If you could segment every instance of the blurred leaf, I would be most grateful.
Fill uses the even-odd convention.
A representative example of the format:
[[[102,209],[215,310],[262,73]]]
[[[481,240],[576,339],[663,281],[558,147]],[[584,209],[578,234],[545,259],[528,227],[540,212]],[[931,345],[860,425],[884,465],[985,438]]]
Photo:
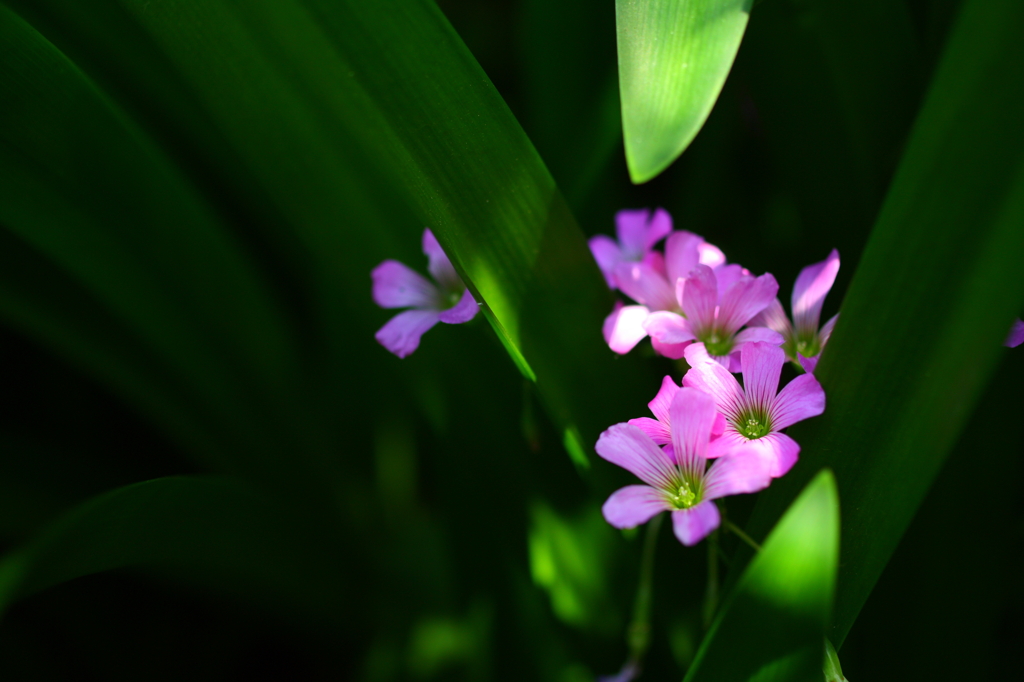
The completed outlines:
[[[209,153],[224,172],[247,178],[314,259],[313,298],[321,305],[356,296],[369,298],[367,271],[352,265],[395,243],[417,244],[424,224],[432,228],[481,304],[483,311],[525,376],[537,380],[539,392],[567,441],[589,446],[605,426],[628,416],[627,399],[637,382],[634,359],[618,359],[603,344],[599,330],[612,301],[579,230],[541,160],[497,92],[437,8],[425,0],[387,0],[371,3],[316,0],[156,3],[134,0],[99,2],[88,10],[60,0],[21,4],[107,78],[127,108],[144,112],[150,125],[164,126],[170,116],[177,138],[214,139]],[[331,336],[350,345],[351,324],[334,305],[324,315],[333,325]],[[410,207],[416,220],[387,224],[396,207]],[[110,41],[111,29],[124,39]]]
[[[318,544],[294,522],[294,516],[243,482],[225,477],[206,476],[202,477],[168,477],[125,486],[91,499],[63,516],[23,548],[8,555],[0,564],[0,608],[6,608],[12,601],[80,576],[121,568],[145,568],[166,571],[287,606],[326,619],[338,618],[344,602],[345,575],[309,551]]]
[[[1024,29],[1024,6],[1013,0],[988,1],[968,1],[953,33],[907,147],[907,151],[843,305],[842,315],[817,371],[830,401],[824,416],[794,426],[790,432],[802,446],[802,463],[759,498],[750,526],[753,537],[762,535],[812,473],[824,465],[834,469],[845,507],[840,581],[830,639],[840,646],[964,424],[998,360],[1011,319],[1024,307],[1024,134],[1024,91],[1006,86],[1024,70],[1024,45],[1017,38]]]
[[[808,680],[820,680],[822,675],[823,633],[828,621],[835,585],[839,551],[839,504],[834,476],[825,469],[813,479],[786,512],[764,542],[762,549],[746,568],[705,638],[685,678],[686,682],[705,680]]]
[[[631,179],[638,184],[651,180],[671,164],[686,148],[697,134],[713,108],[734,60],[746,27],[753,0],[616,0],[620,92],[626,156]]]

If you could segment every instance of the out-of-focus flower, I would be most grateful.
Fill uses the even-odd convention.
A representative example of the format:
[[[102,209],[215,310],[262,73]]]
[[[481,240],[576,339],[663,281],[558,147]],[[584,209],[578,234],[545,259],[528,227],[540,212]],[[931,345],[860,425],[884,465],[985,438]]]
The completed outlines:
[[[395,316],[375,334],[376,341],[402,359],[417,349],[422,335],[439,322],[458,324],[471,320],[478,312],[478,305],[460,278],[431,231],[426,228],[422,238],[422,250],[428,258],[428,269],[437,285],[398,261],[386,260],[371,272],[373,283],[372,293],[375,303],[384,308],[412,308]]]
[[[662,449],[638,427],[631,424],[615,424],[600,436],[596,449],[601,457],[628,470],[646,484],[627,486],[613,493],[601,508],[605,518],[615,528],[631,528],[646,522],[662,511],[671,511],[675,536],[685,545],[692,547],[720,524],[719,511],[713,500],[729,495],[754,492],[767,487],[771,479],[768,463],[755,448],[742,444],[726,448],[716,447],[716,460],[707,468],[712,430],[718,413],[712,397],[698,390],[683,387],[674,395],[669,406],[671,425],[671,444]]]
[[[725,267],[721,282],[713,269],[699,263],[687,276],[676,281],[675,296],[682,314],[668,310],[653,312],[643,322],[644,329],[664,347],[672,347],[680,354],[668,357],[681,357],[688,345],[695,340],[703,343],[709,355],[728,369],[739,371],[739,353],[747,343],[757,342],[782,344],[784,339],[779,333],[766,327],[752,327],[739,331],[747,322],[765,308],[777,296],[778,284],[770,273],[755,278],[748,273],[739,272],[738,276]]]
[[[793,289],[791,301],[793,316],[792,325],[787,317],[780,301],[776,298],[748,324],[767,327],[781,333],[785,340],[782,346],[790,360],[801,365],[805,371],[814,373],[821,352],[829,339],[839,314],[829,319],[819,330],[820,314],[825,299],[833,285],[840,266],[839,252],[834,248],[825,260],[804,268],[798,276]]]
[[[782,476],[796,463],[800,449],[798,444],[781,430],[799,421],[821,414],[825,408],[825,393],[813,374],[802,374],[778,391],[781,370],[786,361],[785,352],[777,346],[755,341],[744,346],[741,356],[743,388],[733,375],[709,356],[703,344],[693,344],[687,348],[685,357],[691,368],[683,378],[683,386],[698,389],[710,395],[727,422],[724,432],[715,442],[715,447],[710,455],[743,445],[753,446],[769,464],[772,478]]]
[[[644,262],[658,269],[664,270],[661,254],[653,251],[654,245],[672,231],[672,219],[664,209],[659,208],[652,212],[647,209],[619,211],[616,215],[616,229],[617,241],[605,235],[597,235],[589,240],[589,247],[610,288],[615,290],[618,286],[614,275],[617,264],[624,262]]]
[[[1024,321],[1018,319],[1014,321],[1009,334],[1004,344],[1005,346],[1013,348],[1018,346],[1024,343]]]
[[[614,278],[621,290],[640,305],[623,305],[619,302],[603,324],[603,335],[610,348],[621,355],[627,353],[648,334],[643,324],[652,311],[668,311],[681,312],[675,294],[675,281],[684,277],[698,264],[720,269],[726,277],[738,278],[743,272],[739,265],[726,266],[724,254],[715,246],[706,242],[701,236],[685,231],[674,231],[666,241],[664,258],[654,252],[657,257],[641,262],[619,262],[614,269]],[[682,348],[665,345],[653,339],[655,350],[662,354],[676,359],[682,356]]]

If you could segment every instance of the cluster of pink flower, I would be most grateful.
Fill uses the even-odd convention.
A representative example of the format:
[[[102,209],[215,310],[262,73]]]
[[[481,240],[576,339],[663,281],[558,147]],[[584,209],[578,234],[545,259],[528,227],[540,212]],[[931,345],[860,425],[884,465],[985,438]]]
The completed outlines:
[[[633,528],[663,511],[671,511],[675,535],[685,545],[697,544],[721,523],[716,498],[765,489],[772,479],[783,475],[796,463],[800,446],[781,431],[795,422],[823,413],[826,394],[812,374],[837,318],[833,317],[819,329],[821,308],[839,269],[839,254],[833,250],[826,260],[805,268],[797,279],[792,296],[792,324],[777,297],[778,285],[771,273],[756,277],[737,264],[728,264],[722,251],[691,232],[673,231],[670,215],[660,210],[621,211],[616,215],[617,241],[602,235],[590,240],[591,249],[610,287],[619,290],[636,302],[629,305],[618,303],[603,325],[604,338],[614,352],[627,353],[648,335],[656,352],[672,359],[685,358],[689,367],[680,386],[668,375],[649,406],[656,419],[640,418],[613,426],[602,434],[595,448],[600,456],[638,476],[645,485],[628,486],[615,492],[602,507],[607,522],[618,528]],[[805,372],[779,391],[779,381],[787,357]],[[664,253],[654,249],[664,239]],[[732,373],[742,373],[742,387]]]

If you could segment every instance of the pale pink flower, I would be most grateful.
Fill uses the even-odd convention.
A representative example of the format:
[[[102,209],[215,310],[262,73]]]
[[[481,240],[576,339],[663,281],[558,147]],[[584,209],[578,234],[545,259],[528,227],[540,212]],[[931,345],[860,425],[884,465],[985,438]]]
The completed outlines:
[[[671,511],[675,535],[684,545],[693,546],[720,524],[719,511],[713,500],[729,495],[755,492],[768,486],[771,479],[768,463],[756,449],[742,445],[726,450],[718,446],[715,461],[708,467],[712,429],[716,419],[716,406],[711,396],[691,388],[680,388],[669,405],[671,423],[671,444],[662,449],[638,427],[630,424],[616,424],[600,435],[596,450],[601,457],[635,474],[646,485],[632,485],[620,489],[611,495],[602,508],[605,519],[615,528],[631,528],[646,522],[662,511]]]
[[[714,453],[743,445],[753,446],[769,464],[772,477],[782,476],[796,463],[800,448],[793,439],[780,431],[797,422],[821,414],[825,408],[825,393],[813,374],[802,374],[778,391],[781,370],[786,361],[785,352],[776,345],[760,342],[745,344],[741,354],[743,384],[742,388],[732,374],[709,356],[703,344],[692,344],[686,350],[685,357],[691,368],[683,378],[683,386],[698,389],[710,395],[727,422],[724,432],[715,442]]]
[[[746,344],[754,342],[783,343],[783,336],[766,327],[740,329],[775,298],[779,287],[770,272],[756,278],[742,270],[737,276],[726,268],[722,269],[721,278],[709,267],[699,264],[686,277],[676,280],[675,297],[680,311],[662,309],[647,316],[643,323],[644,329],[662,346],[675,348],[679,354],[668,357],[680,357],[691,342],[698,341],[704,344],[708,353],[725,367],[734,371],[739,371],[739,353]]]
[[[376,341],[402,359],[417,349],[422,335],[439,322],[454,324],[467,322],[475,316],[479,306],[460,278],[431,231],[426,228],[422,238],[422,250],[428,258],[428,269],[437,285],[398,261],[386,259],[371,272],[373,283],[372,293],[374,301],[383,308],[412,308],[395,316],[375,334]]]
[[[602,330],[605,339],[611,349],[620,354],[627,353],[648,334],[643,325],[651,311],[680,311],[675,294],[675,281],[684,277],[698,264],[718,269],[724,277],[735,279],[741,277],[744,269],[736,265],[726,266],[723,252],[699,236],[686,231],[673,231],[666,241],[664,258],[638,262],[619,262],[614,269],[614,278],[619,288],[639,305],[623,305],[619,302],[605,321]],[[654,340],[655,350],[669,357],[682,358],[682,350]]]
[[[788,358],[808,372],[813,372],[838,318],[838,314],[829,319],[819,330],[821,310],[825,299],[833,285],[840,266],[839,252],[834,249],[824,261],[805,267],[798,276],[793,289],[791,301],[794,321],[791,325],[780,301],[776,298],[748,324],[767,327],[781,333],[785,340],[782,346]]]
[[[661,262],[661,255],[652,250],[656,244],[672,231],[672,219],[665,209],[658,208],[653,213],[647,209],[619,211],[616,215],[616,229],[617,241],[605,235],[597,235],[589,240],[589,247],[610,288],[614,290],[617,286],[614,273],[617,265],[623,262],[645,262],[653,267],[663,269]]]

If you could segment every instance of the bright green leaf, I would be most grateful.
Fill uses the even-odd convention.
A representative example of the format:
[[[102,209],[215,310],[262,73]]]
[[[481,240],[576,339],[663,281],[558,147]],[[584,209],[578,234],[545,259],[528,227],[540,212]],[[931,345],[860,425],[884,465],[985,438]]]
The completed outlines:
[[[748,21],[752,0],[616,0],[620,93],[627,162],[632,182],[642,183],[653,179],[673,162],[694,139],[714,106],[735,58]]]
[[[767,538],[760,552],[749,564],[716,618],[685,678],[686,682],[719,680],[767,682],[771,680],[820,680],[822,675],[823,633],[828,621],[836,579],[839,551],[839,504],[834,476],[826,470],[818,474],[786,512]]]

